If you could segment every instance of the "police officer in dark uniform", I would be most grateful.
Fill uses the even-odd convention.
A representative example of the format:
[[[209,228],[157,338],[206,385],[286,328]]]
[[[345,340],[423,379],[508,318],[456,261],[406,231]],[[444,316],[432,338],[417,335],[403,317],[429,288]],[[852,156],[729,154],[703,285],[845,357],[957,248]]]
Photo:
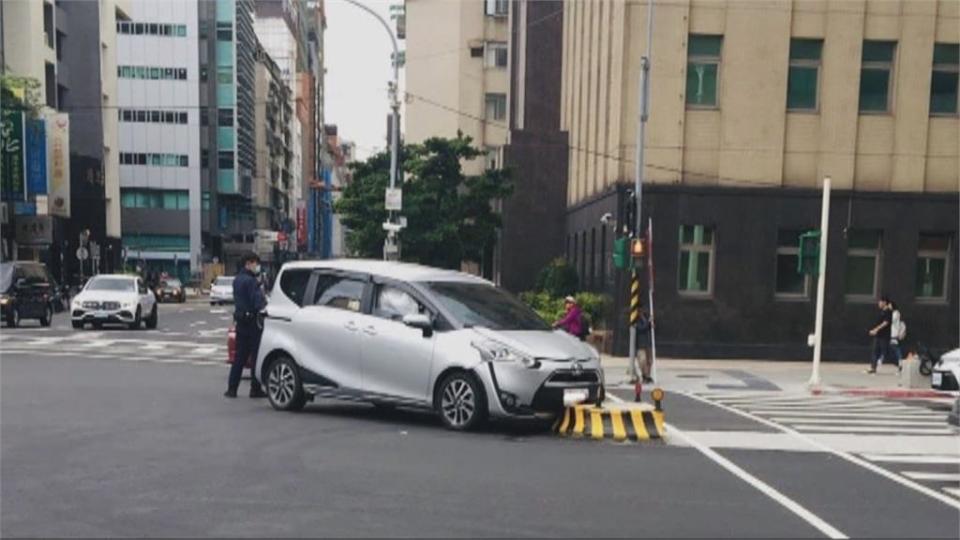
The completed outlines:
[[[266,305],[266,299],[258,281],[260,270],[260,259],[255,253],[246,253],[241,260],[242,268],[234,280],[233,287],[235,310],[234,315],[236,330],[236,345],[234,361],[230,371],[227,390],[223,396],[235,399],[247,359],[253,356],[255,361],[260,342],[262,329],[259,324],[259,313]],[[266,396],[255,376],[253,367],[251,370],[251,383],[250,398],[258,398]]]

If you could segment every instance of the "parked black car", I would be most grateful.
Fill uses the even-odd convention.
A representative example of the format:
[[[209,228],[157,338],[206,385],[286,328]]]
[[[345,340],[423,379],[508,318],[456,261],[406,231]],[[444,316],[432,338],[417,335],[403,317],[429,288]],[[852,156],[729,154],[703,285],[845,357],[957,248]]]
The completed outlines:
[[[54,312],[54,305],[58,292],[58,287],[44,264],[36,262],[18,262],[0,263],[0,316],[8,327],[17,327],[22,319],[38,319],[42,326],[50,326]]]

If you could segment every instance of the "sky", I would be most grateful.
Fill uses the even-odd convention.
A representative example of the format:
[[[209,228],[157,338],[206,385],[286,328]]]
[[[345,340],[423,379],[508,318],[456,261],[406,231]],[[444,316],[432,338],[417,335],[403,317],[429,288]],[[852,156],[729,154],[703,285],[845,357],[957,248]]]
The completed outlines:
[[[343,0],[325,0],[327,19],[324,48],[327,73],[325,80],[325,120],[327,124],[337,124],[341,139],[356,142],[358,159],[363,159],[386,146],[386,121],[389,110],[387,87],[392,75],[390,60],[392,49],[390,38],[375,17]],[[389,17],[389,6],[401,0],[359,0],[389,21],[392,29],[396,29]],[[404,42],[399,41],[400,50],[404,50]]]

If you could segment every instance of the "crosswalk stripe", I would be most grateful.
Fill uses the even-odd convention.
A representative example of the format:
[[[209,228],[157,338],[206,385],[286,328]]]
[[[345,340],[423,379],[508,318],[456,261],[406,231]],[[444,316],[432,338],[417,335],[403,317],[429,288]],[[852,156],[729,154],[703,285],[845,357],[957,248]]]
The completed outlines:
[[[886,433],[910,435],[950,435],[954,432],[948,428],[912,428],[869,426],[824,426],[812,424],[795,424],[790,427],[800,431],[829,433],[827,432],[850,433]]]
[[[870,461],[876,462],[891,463],[926,464],[960,464],[960,455],[932,455],[910,454],[862,454],[862,457]]]
[[[795,410],[786,409],[782,410],[754,410],[753,412],[767,416],[779,415],[799,418],[803,417],[814,418],[841,418],[886,419],[919,420],[938,420],[945,421],[947,417],[946,413],[926,412],[899,412],[891,413],[873,412],[867,413],[859,412],[855,413],[847,412],[826,412],[802,410]]]
[[[946,424],[944,420],[924,420],[920,421],[913,419],[864,419],[859,417],[847,418],[820,418],[798,417],[772,417],[772,421],[794,424],[829,424],[852,425],[879,426],[888,426],[893,427],[905,425],[919,427],[919,426],[930,427],[942,427]]]
[[[920,480],[940,482],[951,482],[960,483],[960,473],[940,473],[916,471],[905,471],[901,473],[908,477],[916,480]]]
[[[754,411],[779,411],[802,410],[821,412],[856,413],[860,412],[865,413],[877,412],[890,413],[913,412],[922,412],[926,410],[915,407],[897,406],[856,406],[834,407],[818,407],[814,406],[806,407],[775,407],[757,406],[755,407],[736,407],[739,408]]]
[[[960,498],[960,489],[956,488],[943,488],[943,490],[949,494],[954,496]]]

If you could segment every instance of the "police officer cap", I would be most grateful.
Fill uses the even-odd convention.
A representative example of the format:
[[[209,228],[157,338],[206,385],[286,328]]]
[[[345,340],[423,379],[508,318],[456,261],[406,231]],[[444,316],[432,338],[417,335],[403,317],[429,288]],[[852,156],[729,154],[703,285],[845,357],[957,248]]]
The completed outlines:
[[[240,260],[242,266],[252,261],[259,263],[260,259],[256,253],[250,252],[246,252],[248,253],[243,254]]]

